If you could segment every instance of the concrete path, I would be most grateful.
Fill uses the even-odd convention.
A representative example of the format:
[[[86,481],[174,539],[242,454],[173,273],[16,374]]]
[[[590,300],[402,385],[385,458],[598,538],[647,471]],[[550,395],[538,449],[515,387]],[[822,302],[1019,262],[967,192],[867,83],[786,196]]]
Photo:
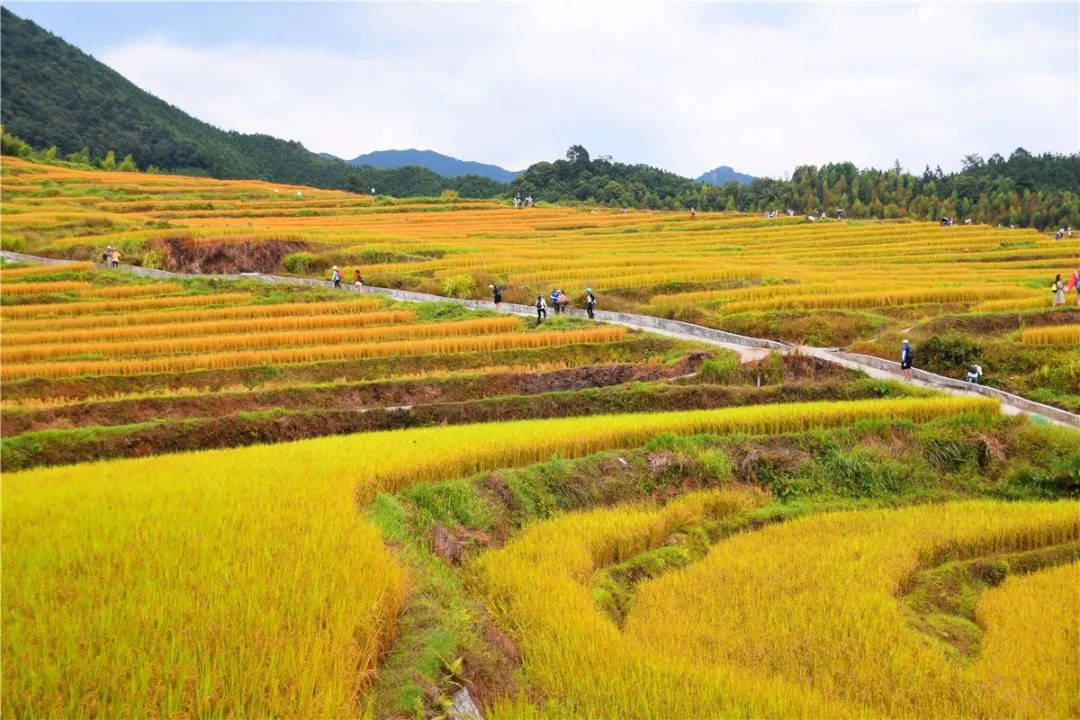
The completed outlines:
[[[859,370],[874,378],[903,380],[898,363],[871,356],[854,354],[834,349],[792,345],[787,343],[735,334],[689,323],[645,315],[597,310],[595,320],[684,340],[697,341],[728,349],[738,353],[741,363],[761,359],[774,350],[784,354],[800,353],[851,369]],[[956,395],[993,397],[1000,401],[1003,412],[1010,414],[1026,414],[1052,423],[1080,428],[1080,415],[1040,403],[990,387],[977,385],[916,369],[912,384]],[[201,277],[206,278],[253,279],[269,283],[332,288],[332,282],[317,279],[250,273],[227,275],[202,275],[178,273],[121,264],[118,270],[160,279]],[[365,286],[357,290],[350,285],[342,285],[350,292],[380,295],[407,302],[454,302],[472,309],[493,309],[493,302],[453,298],[394,289]],[[71,262],[0,250],[0,257],[13,261],[47,264],[61,264]],[[501,311],[531,318],[536,318],[535,308],[529,306],[502,302]],[[585,310],[569,309],[567,314],[572,317],[587,318]],[[548,318],[555,317],[550,308]]]

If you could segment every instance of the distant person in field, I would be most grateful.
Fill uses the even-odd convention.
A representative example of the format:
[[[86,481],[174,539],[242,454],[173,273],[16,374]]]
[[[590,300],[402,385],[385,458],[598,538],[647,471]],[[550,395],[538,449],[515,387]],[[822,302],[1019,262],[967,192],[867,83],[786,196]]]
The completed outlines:
[[[692,206],[691,205],[690,212],[691,219],[695,219],[696,217],[696,209]]]
[[[1067,236],[1070,240],[1073,236],[1073,230],[1070,225],[1067,229]]]
[[[547,305],[542,294],[537,296],[535,305],[537,312],[537,326],[541,325],[542,319],[547,317]]]
[[[357,268],[354,273],[354,286],[357,290],[364,286],[364,282],[359,268]]]
[[[1065,233],[1065,229],[1063,228],[1059,228],[1054,237],[1055,241],[1060,241],[1064,235]]]
[[[900,363],[904,378],[910,382],[912,379],[913,351],[908,340],[904,339],[902,342],[901,355],[901,359]]]
[[[559,289],[552,289],[549,294],[551,305],[554,309],[557,315],[559,311],[558,299],[559,293]]]
[[[565,314],[569,302],[569,298],[562,289],[559,289],[557,298],[558,310],[558,314]]]
[[[586,288],[586,308],[589,319],[594,319],[594,311],[596,303],[596,298],[591,288]]]
[[[980,384],[979,380],[983,372],[981,365],[973,364],[968,369],[966,379],[969,383]]]
[[[1073,288],[1077,295],[1077,299],[1076,303],[1077,307],[1080,307],[1080,268],[1073,271],[1071,278],[1071,283]]]
[[[1063,306],[1065,303],[1065,287],[1062,281],[1061,274],[1057,274],[1051,289],[1053,296],[1052,306]]]
[[[493,301],[496,311],[500,310],[502,299],[502,289],[498,286],[493,284],[489,286],[492,291]]]
[[[113,268],[117,267],[119,265],[120,257],[119,251],[114,247],[110,245],[107,250],[107,266]]]
[[[338,267],[336,265],[332,267],[332,279],[335,289],[341,289],[341,285],[342,275]]]

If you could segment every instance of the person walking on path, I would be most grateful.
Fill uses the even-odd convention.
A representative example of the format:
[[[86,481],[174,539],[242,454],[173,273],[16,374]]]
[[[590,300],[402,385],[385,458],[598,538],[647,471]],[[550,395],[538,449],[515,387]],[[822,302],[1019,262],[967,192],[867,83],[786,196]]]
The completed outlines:
[[[1061,306],[1065,305],[1065,289],[1060,274],[1057,274],[1051,289],[1053,293],[1053,306]]]
[[[543,295],[538,295],[536,301],[535,305],[537,312],[537,327],[541,324],[542,319],[546,318],[547,314],[547,305],[544,299]]]
[[[569,302],[569,298],[562,289],[559,289],[557,298],[558,310],[559,314],[565,314]]]
[[[969,366],[966,377],[967,382],[975,384],[980,384],[979,380],[983,372],[981,365],[975,364]]]
[[[118,267],[120,259],[120,253],[116,248],[110,245],[107,249],[106,256],[107,254],[107,267],[114,268]]]
[[[354,286],[358,291],[364,284],[364,282],[360,272],[360,268],[357,268],[354,273]]]
[[[594,310],[596,303],[596,298],[591,288],[586,288],[586,306],[587,314],[590,319],[594,319]]]
[[[554,309],[557,315],[559,311],[558,298],[559,294],[559,290],[555,289],[552,289],[549,294],[551,305]]]
[[[912,380],[913,353],[908,339],[902,340],[901,359],[900,363],[904,378],[908,381]]]
[[[334,286],[334,288],[340,290],[341,288],[341,284],[342,276],[339,269],[336,265],[332,267],[332,279]]]
[[[502,289],[498,286],[493,284],[489,286],[492,292],[493,300],[494,305],[497,312],[500,311],[500,308],[502,300]]]
[[[1077,300],[1076,305],[1080,308],[1080,266],[1071,274],[1071,284],[1077,295]]]

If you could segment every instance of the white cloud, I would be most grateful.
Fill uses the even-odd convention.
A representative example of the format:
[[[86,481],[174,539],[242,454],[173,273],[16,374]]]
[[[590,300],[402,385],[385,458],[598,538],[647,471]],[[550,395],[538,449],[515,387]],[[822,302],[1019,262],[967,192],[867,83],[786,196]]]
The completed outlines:
[[[895,157],[913,171],[927,164],[953,168],[966,152],[1007,153],[1020,144],[1032,151],[1075,152],[1080,146],[1076,28],[1051,26],[1028,19],[1022,9],[966,5],[778,6],[752,17],[734,6],[578,5],[505,6],[392,5],[356,7],[352,20],[380,38],[379,49],[319,46],[317,10],[313,8],[312,26],[292,34],[290,44],[274,47],[248,41],[209,47],[184,46],[157,38],[140,39],[105,53],[104,61],[142,87],[215,126],[300,140],[309,148],[349,157],[375,149],[419,147],[519,170],[535,160],[558,158],[569,144],[581,142],[593,152],[695,175],[722,163],[755,174],[787,175],[797,163],[851,160],[860,165],[888,166]]]

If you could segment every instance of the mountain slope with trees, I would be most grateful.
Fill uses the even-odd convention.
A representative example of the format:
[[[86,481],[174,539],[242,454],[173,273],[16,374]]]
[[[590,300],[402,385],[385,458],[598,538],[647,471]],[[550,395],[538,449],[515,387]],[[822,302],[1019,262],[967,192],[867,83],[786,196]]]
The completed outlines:
[[[585,148],[577,144],[569,149],[565,159],[534,164],[510,184],[511,192],[551,202],[578,202],[618,207],[715,210],[755,212],[779,211],[802,215],[825,213],[833,217],[840,208],[848,218],[906,218],[935,221],[943,217],[970,219],[975,222],[1040,228],[1080,225],[1080,154],[1062,155],[1048,153],[1036,156],[1019,147],[1007,159],[996,154],[985,160],[976,154],[964,157],[962,171],[950,174],[927,168],[920,177],[903,171],[898,164],[889,170],[859,169],[851,162],[797,167],[789,180],[754,178],[748,184],[732,180],[718,186],[643,165],[628,165],[605,158],[593,160]]]
[[[0,7],[0,123],[9,134],[40,150],[56,147],[55,155],[82,164],[101,165],[112,150],[116,156],[131,155],[133,164],[141,169],[150,166],[176,173],[228,178],[247,178],[369,192],[373,186],[379,193],[403,196],[437,195],[448,188],[465,197],[488,197],[505,193],[505,185],[480,177],[444,178],[425,168],[378,169],[353,167],[344,161],[323,157],[306,149],[302,144],[265,135],[224,131],[195,118],[132,84],[123,76],[58,37]]]

